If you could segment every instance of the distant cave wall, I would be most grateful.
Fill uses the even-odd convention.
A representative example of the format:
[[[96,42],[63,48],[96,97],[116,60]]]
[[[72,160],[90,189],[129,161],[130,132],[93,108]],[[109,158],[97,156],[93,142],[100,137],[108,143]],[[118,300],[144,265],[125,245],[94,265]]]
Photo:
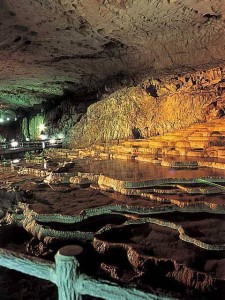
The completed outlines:
[[[32,140],[40,139],[39,138],[41,132],[40,127],[41,124],[45,124],[45,119],[43,115],[39,113],[38,113],[32,117],[24,117],[22,123],[22,131],[23,139],[25,139],[29,137]]]
[[[21,140],[22,136],[21,125],[22,117],[20,111],[7,108],[3,108],[5,109],[1,109],[0,114],[1,119],[0,126],[0,142],[15,140]]]
[[[122,88],[110,95],[102,97],[98,102],[93,104],[88,107],[87,112],[75,126],[70,130],[69,135],[70,146],[74,147],[96,143],[100,143],[118,139],[125,139],[131,137],[146,137],[164,134],[164,133],[187,127],[195,123],[200,123],[205,122],[214,118],[219,118],[224,115],[225,101],[225,69],[221,67],[205,71],[190,74],[173,76],[162,78],[149,79],[144,81],[136,87],[126,88]]]
[[[49,138],[53,137],[56,138],[64,136],[66,143],[66,138],[70,129],[80,120],[82,116],[86,113],[88,105],[96,100],[96,98],[91,95],[87,96],[82,100],[78,97],[72,96],[60,98],[62,99],[48,100],[46,101],[39,110],[33,111],[32,114],[28,112],[24,113],[24,116],[22,120],[22,135],[24,139],[28,137],[32,140],[40,139],[41,130],[40,127],[41,123],[45,125],[45,129],[41,131],[49,137]]]
[[[47,126],[49,136],[56,138],[60,136],[65,136],[64,142],[66,146],[67,144],[68,138],[70,130],[74,127],[75,124],[79,122],[81,118],[87,111],[87,107],[96,100],[95,95],[88,95],[85,97],[83,99],[77,96],[72,95],[62,99],[59,103],[51,104],[44,112],[45,116],[46,128]]]
[[[17,140],[21,140],[22,138],[22,136],[21,123],[19,119],[18,121],[11,123],[8,125],[0,125],[0,142],[8,142],[12,140],[13,139]]]

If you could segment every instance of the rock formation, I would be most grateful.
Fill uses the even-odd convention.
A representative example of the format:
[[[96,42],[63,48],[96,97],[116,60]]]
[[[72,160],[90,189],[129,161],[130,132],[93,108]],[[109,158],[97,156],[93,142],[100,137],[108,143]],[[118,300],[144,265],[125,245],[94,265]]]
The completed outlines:
[[[224,270],[225,254],[225,202],[225,124],[225,1],[217,0],[69,0],[1,0],[0,5],[0,141],[16,139],[23,141],[22,147],[28,146],[29,151],[42,151],[41,155],[30,153],[20,160],[12,158],[25,150],[16,148],[7,149],[8,143],[1,144],[0,181],[0,265],[30,274],[51,281],[59,287],[59,298],[65,300],[72,299],[69,294],[68,285],[78,300],[79,294],[109,299],[136,299],[163,298],[196,299],[205,298],[224,299],[225,274]],[[60,266],[60,254],[59,248],[69,244],[83,245],[83,250],[79,261],[71,255],[64,267]],[[36,291],[25,286],[25,298],[33,299]],[[45,297],[39,292],[35,297],[42,299],[56,299],[55,290]],[[29,140],[44,139],[60,138],[60,144],[54,141],[38,142]],[[0,288],[2,278],[7,278],[7,273],[1,269]],[[63,143],[64,149],[42,149],[46,147],[60,147]],[[32,286],[37,281],[27,280]],[[46,261],[33,257],[42,256]],[[51,262],[56,254],[55,265]]]
[[[100,143],[120,139],[125,139],[129,137],[138,138],[146,138],[152,136],[159,135],[182,128],[187,127],[195,123],[202,123],[213,119],[222,117],[224,113],[225,98],[224,87],[225,76],[223,67],[203,71],[201,72],[189,73],[184,76],[179,75],[146,80],[135,87],[126,88],[122,88],[108,96],[103,97],[96,103],[89,106],[87,112],[71,131],[71,145],[73,146],[85,144]]]
[[[112,159],[110,167],[108,160],[98,161],[87,159],[73,161],[73,151],[53,149],[45,153],[55,156],[59,155],[58,160],[48,159],[48,172],[41,172],[41,160],[36,159],[24,161],[20,171],[13,170],[5,177],[3,164],[0,168],[1,189],[0,198],[1,217],[0,222],[0,244],[1,248],[0,263],[5,262],[2,258],[8,255],[10,260],[19,259],[19,270],[25,272],[28,264],[23,265],[26,257],[24,252],[30,255],[45,258],[46,262],[30,258],[32,262],[31,274],[39,277],[43,267],[42,262],[50,266],[52,259],[62,245],[73,244],[82,244],[84,251],[80,264],[83,278],[88,274],[99,284],[102,277],[107,288],[117,283],[125,285],[132,291],[134,287],[156,295],[181,299],[184,292],[197,298],[200,295],[220,299],[224,288],[224,251],[225,247],[224,220],[224,189],[213,190],[213,197],[209,197],[208,192],[211,187],[210,183],[221,187],[225,183],[224,170],[214,170],[214,176],[208,178],[207,184],[194,180],[203,175],[210,174],[211,170],[203,169],[185,170],[186,178],[181,178],[182,170],[171,173],[170,168],[164,168],[164,173],[160,174],[151,162],[148,167],[140,162],[132,162],[131,170],[139,164],[137,174],[143,173],[142,181],[128,180],[130,173],[129,164]],[[110,172],[111,177],[90,173],[91,169],[96,162],[106,173]],[[65,162],[59,173],[60,160],[64,152],[67,151],[67,160],[71,159],[71,163]],[[48,176],[49,172],[55,176],[50,182]],[[68,272],[70,280],[76,282],[72,275]],[[113,172],[120,166],[121,172]],[[8,205],[5,199],[8,193]],[[95,165],[95,170],[102,171]],[[84,172],[78,172],[82,167]],[[126,191],[127,196],[121,195]],[[81,184],[85,178],[85,185]],[[108,191],[104,188],[108,186]]]
[[[131,136],[148,136],[160,134],[223,115],[224,68],[223,63],[225,57],[223,49],[225,44],[224,25],[225,5],[217,0],[212,3],[208,0],[194,1],[156,1],[138,0],[95,1],[89,0],[85,2],[64,0],[56,1],[37,1],[33,3],[27,0],[21,0],[19,5],[16,0],[7,0],[0,3],[0,64],[2,70],[0,74],[0,104],[2,109],[10,108],[16,109],[19,116],[17,127],[20,128],[24,116],[30,116],[29,110],[32,106],[37,113],[41,113],[48,123],[50,135],[59,132],[69,135],[67,141],[73,146],[92,143],[96,141],[103,142],[114,139],[121,139]],[[62,100],[68,98],[68,93],[73,95],[70,102]],[[89,105],[88,113],[81,119]],[[26,129],[20,137],[26,137]],[[51,113],[45,103],[51,106]],[[98,103],[89,106],[94,101]],[[66,109],[68,102],[70,107]]]
[[[197,2],[193,0],[182,1],[176,0],[152,1],[142,0],[121,0],[107,1],[99,0],[93,1],[43,0],[32,2],[28,0],[5,0],[0,2],[0,51],[1,55],[0,94],[1,102],[13,107],[29,107],[51,98],[60,97],[66,91],[72,91],[78,94],[85,94],[89,91],[96,91],[103,87],[107,90],[114,86],[136,82],[142,75],[147,73],[153,76],[164,73],[174,74],[196,68],[200,69],[220,64],[225,59],[224,48],[225,43],[224,26],[225,7],[222,1],[201,0]]]

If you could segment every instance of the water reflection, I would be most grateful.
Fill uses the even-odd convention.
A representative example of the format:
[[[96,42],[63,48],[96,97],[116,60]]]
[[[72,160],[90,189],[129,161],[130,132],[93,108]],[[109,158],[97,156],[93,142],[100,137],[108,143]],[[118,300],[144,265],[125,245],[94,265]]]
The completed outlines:
[[[83,160],[76,160],[76,170],[83,172],[90,172],[98,174],[102,173],[104,175],[123,180],[138,181],[151,179],[164,178],[191,178],[196,177],[219,176],[225,176],[225,170],[214,169],[210,168],[186,169],[173,169],[170,167],[164,167],[147,162],[134,161],[110,160],[98,160],[87,159]]]

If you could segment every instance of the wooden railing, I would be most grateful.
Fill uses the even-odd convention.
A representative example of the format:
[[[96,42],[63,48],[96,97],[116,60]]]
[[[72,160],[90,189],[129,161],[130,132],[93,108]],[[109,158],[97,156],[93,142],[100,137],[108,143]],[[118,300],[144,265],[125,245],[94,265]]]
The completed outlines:
[[[77,256],[82,252],[82,248],[78,246],[67,246],[60,249],[55,256],[55,262],[51,262],[31,257],[30,256],[7,250],[0,248],[0,266],[15,270],[26,274],[50,281],[58,286],[58,300],[81,300],[83,295],[88,295],[108,300],[124,300],[128,299],[143,300],[169,299],[170,298],[161,297],[148,293],[144,292],[133,287],[125,286],[121,286],[115,283],[100,279],[94,278],[80,272],[80,265]]]
[[[12,146],[12,142],[1,142],[0,145],[0,149],[4,150],[5,149],[10,149],[27,148],[34,148],[41,147],[39,148],[46,147],[53,147],[57,146],[62,145],[62,140],[60,139],[56,139],[54,143],[51,143],[50,140],[42,140],[24,141],[19,141],[17,146]]]

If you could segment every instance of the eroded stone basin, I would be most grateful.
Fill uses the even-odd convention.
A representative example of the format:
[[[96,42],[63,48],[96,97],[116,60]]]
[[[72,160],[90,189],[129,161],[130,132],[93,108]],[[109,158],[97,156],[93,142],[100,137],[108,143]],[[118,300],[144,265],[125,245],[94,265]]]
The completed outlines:
[[[162,167],[153,163],[133,161],[109,160],[101,160],[85,159],[83,160],[76,160],[76,166],[74,170],[77,168],[81,171],[100,174],[101,173],[107,176],[121,180],[139,180],[137,181],[146,180],[164,178],[189,178],[196,177],[219,176],[225,176],[225,170],[220,170],[209,168],[201,168],[193,170],[184,169],[182,170],[176,170],[172,168],[168,167]]]
[[[15,200],[8,210],[8,218],[3,225],[10,233],[12,229],[7,221],[12,220],[19,226],[15,231],[22,230],[25,235],[20,241],[14,240],[14,235],[9,235],[2,245],[8,249],[19,251],[46,258],[53,259],[54,255],[61,246],[73,243],[82,245],[85,249],[84,264],[84,272],[95,276],[99,276],[124,283],[133,284],[142,289],[147,289],[155,294],[169,296],[180,299],[199,299],[201,293],[206,298],[211,296],[215,299],[222,299],[220,294],[224,286],[225,276],[224,272],[225,250],[223,249],[225,240],[224,205],[224,191],[217,191],[217,194],[191,194],[189,190],[208,189],[208,184],[192,182],[191,178],[216,176],[218,184],[224,187],[223,176],[225,177],[225,171],[206,168],[201,168],[194,170],[177,170],[167,167],[157,166],[151,163],[135,162],[121,162],[117,160],[107,160],[81,159],[73,161],[67,171],[63,168],[57,171],[63,176],[85,176],[96,179],[101,172],[111,178],[130,180],[127,190],[140,192],[140,194],[128,195],[110,191],[102,190],[95,180],[90,187],[82,186],[69,182],[46,182],[44,173],[17,174],[15,170],[7,174],[0,174],[0,180],[6,180]],[[170,179],[162,182],[154,179],[190,178],[174,184]],[[62,161],[58,165],[56,160],[52,166],[52,172],[61,167]],[[149,186],[144,187],[143,182],[148,180]],[[34,168],[38,170],[42,167],[38,163]],[[93,170],[97,177],[89,176]],[[18,191],[19,198],[14,197]],[[142,187],[138,187],[142,179]],[[212,212],[207,214],[202,211]],[[2,205],[6,202],[2,199]]]
[[[49,227],[53,229],[65,231],[75,231],[77,230],[85,232],[95,232],[99,230],[103,227],[109,224],[114,225],[120,225],[124,223],[128,220],[128,218],[122,215],[116,214],[103,214],[99,216],[94,216],[82,221],[78,223],[70,224],[67,223],[65,224],[57,222],[36,222],[39,224],[45,227]]]
[[[222,268],[214,267],[224,263],[225,252],[208,251],[181,241],[176,230],[152,224],[133,224],[127,226],[114,228],[97,236],[94,242],[94,246],[96,250],[102,257],[104,264],[101,265],[102,269],[110,276],[122,281],[137,282],[144,284],[148,283],[150,286],[159,287],[170,288],[176,287],[178,291],[186,288],[193,289],[206,293],[211,292],[220,286],[220,281],[215,282],[214,278],[219,278],[224,279],[225,273],[220,270]],[[122,270],[120,274],[116,276],[115,270]],[[209,265],[213,260],[214,266],[210,269]]]
[[[225,244],[225,216],[222,214],[197,213],[180,213],[175,212],[168,214],[160,214],[156,217],[163,220],[174,222],[173,223],[181,225],[184,229],[186,233],[190,236],[197,238],[197,239],[210,244],[221,244],[221,245]]]

